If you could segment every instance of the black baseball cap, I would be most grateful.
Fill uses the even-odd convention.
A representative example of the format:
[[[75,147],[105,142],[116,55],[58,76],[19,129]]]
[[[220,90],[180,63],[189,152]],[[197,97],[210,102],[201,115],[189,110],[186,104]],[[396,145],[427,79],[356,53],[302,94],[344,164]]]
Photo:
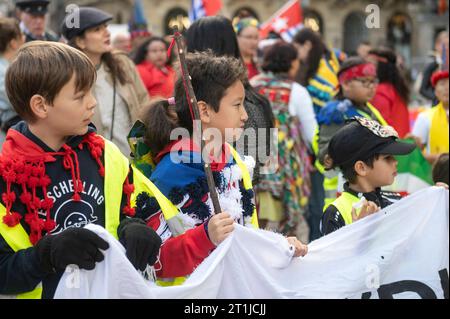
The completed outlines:
[[[390,126],[381,126],[378,122],[361,117],[356,117],[351,120],[333,136],[329,144],[328,150],[328,154],[331,158],[333,162],[333,167],[351,165],[360,160],[364,161],[377,154],[390,155],[406,155],[412,152],[416,148],[415,144],[406,143],[397,141],[398,135],[396,131]]]
[[[44,15],[48,12],[48,8],[47,8],[50,1],[44,0],[18,0],[15,2],[17,9],[18,7],[21,11],[34,15]]]
[[[88,29],[101,25],[113,19],[113,16],[99,9],[91,7],[81,7],[76,9],[65,17],[61,27],[61,32],[66,39],[69,40],[81,34]]]

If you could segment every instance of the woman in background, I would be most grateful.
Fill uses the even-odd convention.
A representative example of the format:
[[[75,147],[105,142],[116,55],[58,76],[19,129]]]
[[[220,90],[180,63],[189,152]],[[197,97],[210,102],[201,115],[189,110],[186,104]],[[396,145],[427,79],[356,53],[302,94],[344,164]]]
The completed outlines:
[[[93,92],[98,104],[92,121],[96,126],[98,134],[102,135],[116,144],[124,155],[129,156],[130,152],[127,136],[134,122],[138,119],[141,108],[150,103],[148,94],[145,88],[133,62],[127,57],[126,53],[119,51],[114,51],[111,45],[110,33],[106,24],[113,19],[111,15],[101,10],[90,7],[79,7],[79,27],[72,26],[72,14],[67,14],[62,27],[62,33],[67,40],[69,45],[78,49],[86,54],[97,69],[97,77]]]
[[[370,51],[367,60],[377,66],[377,75],[379,82],[375,95],[371,102],[380,112],[383,117],[387,122],[391,126],[398,132],[400,138],[405,137],[410,131],[408,104],[410,97],[410,90],[406,81],[397,66],[397,56],[391,49],[374,49]]]
[[[338,90],[339,81],[337,75],[340,65],[338,58],[333,50],[328,50],[321,38],[319,34],[308,28],[304,28],[295,35],[293,43],[297,49],[300,66],[296,81],[307,89],[312,100],[316,117],[325,105],[333,99]],[[323,174],[325,169],[317,163],[316,159],[318,155],[318,131],[317,138],[314,139],[312,156],[317,168],[311,175],[312,190],[312,194],[309,200],[309,216],[308,221],[310,228],[310,239],[311,241],[320,237],[321,235],[319,227],[325,201],[334,201],[337,187],[337,178],[325,178]]]
[[[258,48],[259,38],[259,24],[258,20],[252,17],[246,17],[241,19],[236,17],[233,22],[233,26],[237,36],[240,51],[244,62],[248,72],[248,79],[250,80],[255,76],[260,73],[259,68],[256,62]]]
[[[137,50],[133,60],[137,66],[137,69],[151,98],[158,96],[165,98],[170,98],[173,94],[175,79],[175,72],[171,66],[167,55],[168,45],[163,38],[157,37],[152,37],[144,42]]]
[[[301,241],[308,241],[309,232],[304,219],[304,215],[310,193],[310,175],[312,167],[308,151],[311,147],[312,141],[317,125],[311,99],[306,89],[294,81],[299,67],[298,54],[296,48],[292,45],[283,41],[279,41],[265,50],[262,68],[264,72],[251,79],[251,84],[257,89],[259,93],[267,97],[271,103],[275,119],[275,125],[278,130],[278,163],[276,171],[263,175],[257,189],[257,197],[259,201],[259,216],[261,220],[269,221],[278,223],[279,231],[285,233],[296,232],[298,224],[306,225],[305,230],[299,234]]]

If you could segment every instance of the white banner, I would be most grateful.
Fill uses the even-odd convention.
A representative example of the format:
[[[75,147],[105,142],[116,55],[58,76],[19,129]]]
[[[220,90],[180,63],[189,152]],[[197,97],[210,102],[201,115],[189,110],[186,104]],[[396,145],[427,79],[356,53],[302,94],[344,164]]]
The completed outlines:
[[[196,270],[182,286],[172,287],[158,287],[144,279],[127,260],[122,246],[99,226],[87,225],[110,242],[110,248],[106,252],[105,260],[92,271],[79,270],[69,267],[59,283],[55,298],[151,298],[168,299],[189,298],[193,299],[216,298],[248,299],[255,298],[371,298],[448,298],[449,238],[449,192],[443,188],[431,187],[406,198],[376,214],[339,230],[310,244],[308,256],[301,258],[292,258],[291,248],[281,235],[261,230],[255,231],[237,225],[233,235],[218,247]]]

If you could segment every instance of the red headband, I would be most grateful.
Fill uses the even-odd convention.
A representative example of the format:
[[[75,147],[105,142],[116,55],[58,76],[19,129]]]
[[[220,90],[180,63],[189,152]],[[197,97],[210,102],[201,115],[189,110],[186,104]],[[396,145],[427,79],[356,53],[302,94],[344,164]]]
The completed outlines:
[[[449,78],[449,71],[437,71],[432,75],[431,82],[433,87],[435,87],[440,80],[444,79]]]
[[[361,64],[350,68],[350,69],[346,70],[339,75],[339,81],[340,83],[344,83],[356,78],[362,78],[370,76],[375,77],[377,76],[376,71],[376,67],[371,63],[367,63],[365,64]]]

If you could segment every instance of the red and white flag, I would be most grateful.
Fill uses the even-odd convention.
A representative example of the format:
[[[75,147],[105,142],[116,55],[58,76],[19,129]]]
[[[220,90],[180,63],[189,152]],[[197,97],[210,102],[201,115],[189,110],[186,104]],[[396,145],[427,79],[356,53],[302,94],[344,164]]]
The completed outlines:
[[[222,8],[222,1],[220,0],[192,0],[191,3],[191,9],[189,15],[190,19],[192,22],[206,16],[214,16],[219,13],[219,12]]]
[[[303,28],[303,14],[300,0],[292,0],[287,3],[278,11],[266,22],[260,27],[260,32],[261,38],[265,39],[268,36],[269,32],[273,31],[281,35],[284,40],[288,42],[291,42],[293,38],[298,31]]]

